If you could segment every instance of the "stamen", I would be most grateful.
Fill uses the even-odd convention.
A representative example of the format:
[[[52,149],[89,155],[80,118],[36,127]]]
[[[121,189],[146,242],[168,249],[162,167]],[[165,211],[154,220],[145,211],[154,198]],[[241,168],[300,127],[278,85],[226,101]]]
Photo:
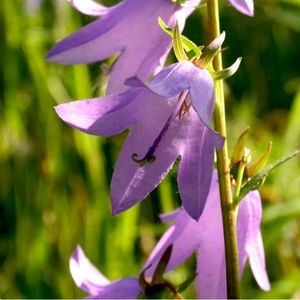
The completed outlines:
[[[137,153],[133,153],[131,157],[134,162],[138,163],[140,167],[142,167],[147,163],[153,163],[156,159],[156,157],[150,153],[149,153],[150,151],[148,151],[146,155],[145,154],[144,158],[140,159],[137,158],[138,154]],[[152,148],[148,149],[150,150]]]
[[[185,100],[182,105],[179,112],[179,119],[182,119],[182,116],[186,114],[189,110],[191,107],[191,103],[187,104],[187,101]]]
[[[171,115],[170,115],[161,131],[143,158],[139,159],[137,158],[138,154],[137,153],[133,153],[131,157],[134,162],[138,163],[140,167],[144,167],[147,163],[152,163],[156,160],[156,156],[154,154],[155,151],[164,135],[165,135],[169,127],[171,122],[174,118],[181,110],[181,108],[186,99],[187,95],[188,95],[188,91],[185,91],[180,94],[178,104],[177,104],[175,109]]]

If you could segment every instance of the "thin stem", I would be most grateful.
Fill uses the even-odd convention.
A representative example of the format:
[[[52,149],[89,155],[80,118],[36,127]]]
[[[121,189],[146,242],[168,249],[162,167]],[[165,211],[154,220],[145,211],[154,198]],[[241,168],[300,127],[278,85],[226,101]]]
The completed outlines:
[[[233,202],[231,190],[230,170],[227,143],[225,139],[224,147],[220,150],[217,151],[217,164],[219,179],[219,185],[222,213],[225,248],[226,267],[227,289],[227,297],[230,299],[239,299],[239,286],[238,263],[238,253],[236,231],[236,214],[233,206]],[[226,123],[224,97],[223,80],[217,80],[215,86],[216,101],[214,115],[214,121],[217,132],[226,138]],[[210,40],[214,39],[221,34],[220,33],[219,13],[218,0],[207,0],[208,30]],[[214,60],[213,64],[215,71],[220,71],[223,69],[222,64],[222,54],[220,51]]]

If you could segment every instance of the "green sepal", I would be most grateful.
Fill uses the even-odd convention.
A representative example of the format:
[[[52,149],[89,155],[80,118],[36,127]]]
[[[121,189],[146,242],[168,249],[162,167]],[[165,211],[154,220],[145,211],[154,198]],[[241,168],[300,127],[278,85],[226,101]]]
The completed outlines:
[[[236,60],[231,66],[220,71],[214,72],[211,74],[214,80],[220,80],[225,79],[229,77],[230,77],[235,74],[238,69],[242,59],[241,57],[240,57],[236,59]]]
[[[179,62],[189,60],[187,55],[183,47],[181,36],[179,29],[178,23],[176,21],[176,25],[175,28],[173,32],[173,49],[176,57]]]
[[[237,140],[233,150],[231,161],[231,165],[233,166],[237,164],[243,159],[244,151],[248,137],[249,133],[249,127],[247,127],[241,134]]]
[[[189,60],[193,60],[196,58],[200,57],[202,52],[203,46],[199,46],[199,47],[193,42],[185,36],[181,35],[181,39],[184,50],[185,50]],[[158,23],[162,30],[166,33],[171,37],[173,38],[173,29],[169,28],[166,24],[162,19],[163,18],[158,17]]]
[[[250,177],[252,177],[260,171],[266,164],[268,159],[271,152],[272,146],[272,142],[270,141],[265,151],[264,152],[257,161],[254,162],[249,165],[246,166],[247,175]]]
[[[244,183],[241,189],[238,197],[236,198],[235,205],[237,205],[250,191],[258,189],[262,186],[266,178],[270,173],[272,171],[276,168],[298,155],[300,154],[300,148],[292,153],[277,160],[271,164],[268,165],[257,174]]]
[[[207,66],[213,59],[220,50],[220,48],[222,45],[224,41],[225,37],[225,33],[224,31],[208,45],[205,47],[201,56],[197,63],[198,66],[202,68],[206,68]]]
[[[171,257],[173,245],[171,244],[172,245],[168,246],[158,263],[156,268],[153,274],[151,285],[153,285],[159,283],[164,282],[163,275],[166,269],[168,263]]]

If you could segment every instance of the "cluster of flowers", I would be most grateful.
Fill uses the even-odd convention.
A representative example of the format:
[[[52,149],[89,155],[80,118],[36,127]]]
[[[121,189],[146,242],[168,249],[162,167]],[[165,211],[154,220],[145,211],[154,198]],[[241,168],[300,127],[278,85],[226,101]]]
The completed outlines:
[[[172,40],[157,24],[157,18],[161,17],[171,29],[178,21],[178,28],[182,31],[186,19],[199,4],[201,0],[125,0],[112,7],[105,7],[91,0],[68,0],[74,7],[84,14],[101,17],[60,42],[49,51],[47,58],[52,61],[64,64],[90,63],[104,59],[116,53],[121,52],[111,71],[106,97],[70,102],[56,107],[56,112],[63,121],[73,127],[90,134],[104,136],[113,136],[130,127],[130,132],[117,161],[111,183],[111,199],[113,215],[122,212],[143,199],[157,186],[172,167],[177,158],[181,157],[178,173],[178,184],[183,206],[170,214],[162,216],[163,221],[173,221],[172,225],[157,244],[139,277],[122,279],[115,282],[108,281],[88,260],[79,245],[71,257],[70,264],[71,272],[76,284],[93,298],[136,298],[142,293],[147,294],[165,286],[176,294],[176,290],[171,284],[155,280],[157,267],[161,262],[162,257],[172,248],[164,270],[171,270],[191,256],[194,251],[198,251],[196,284],[199,298],[226,298],[226,280],[224,242],[217,173],[213,171],[214,149],[222,148],[224,139],[210,128],[210,124],[214,106],[214,83],[211,75],[207,69],[201,68],[189,61],[182,61],[163,68],[165,60],[171,48]],[[239,254],[240,277],[248,257],[255,278],[260,287],[265,290],[269,290],[269,283],[265,268],[264,252],[259,228],[261,219],[261,201],[257,191],[248,194],[240,203],[237,222],[237,230]],[[253,0],[229,0],[230,4],[243,13],[249,15],[253,15]],[[153,281],[141,280],[145,275],[152,276]],[[150,82],[145,83],[151,74],[155,75]],[[214,42],[221,46],[223,37]]]

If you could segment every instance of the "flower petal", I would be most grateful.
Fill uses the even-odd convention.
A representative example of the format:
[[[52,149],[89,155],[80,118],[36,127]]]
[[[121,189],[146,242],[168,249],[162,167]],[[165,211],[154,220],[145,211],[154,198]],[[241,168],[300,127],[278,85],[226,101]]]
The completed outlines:
[[[190,93],[190,100],[201,121],[208,127],[210,126],[210,122],[214,106],[214,86],[213,81],[208,71],[194,66],[191,62],[185,61],[171,65],[163,69],[149,84],[149,88],[159,95],[166,97],[173,97],[183,91],[188,89]]]
[[[170,125],[168,130],[159,143],[154,153],[156,160],[152,163],[146,164],[142,167],[132,159],[132,155],[136,153],[138,158],[142,159],[151,147],[163,128],[168,117],[174,108],[174,103],[175,99],[171,100],[165,99],[153,93],[149,89],[145,89],[139,96],[139,102],[136,102],[136,109],[139,110],[139,119],[136,125],[130,133],[120,153],[117,161],[112,179],[111,188],[111,198],[113,214],[120,213],[146,197],[161,181],[167,173],[180,153],[182,147],[182,143],[180,139],[183,139],[182,135],[178,134],[178,132],[185,124],[174,120]]]
[[[221,210],[220,203],[218,178],[216,170],[214,171],[207,201],[203,212],[198,222],[198,229],[194,232],[194,236],[197,236],[200,241],[200,246],[198,247],[197,264],[197,270],[196,285],[198,297],[201,299],[214,298],[218,298],[225,299],[227,295],[226,286],[225,254]]]
[[[159,216],[160,220],[164,223],[169,222],[175,220],[176,216],[177,217],[181,210],[181,208],[178,208],[173,211],[168,213],[160,214]]]
[[[104,59],[118,52],[122,52],[116,63],[113,67],[108,89],[108,93],[118,92],[124,89],[124,82],[126,78],[136,75],[140,77],[142,80],[146,80],[153,71],[159,71],[166,58],[171,46],[171,38],[162,31],[157,22],[158,15],[169,25],[167,26],[174,27],[176,20],[176,16],[180,16],[181,28],[185,22],[186,17],[196,8],[196,4],[199,0],[188,1],[192,4],[181,6],[168,1],[162,0],[126,0],[111,8],[109,12],[106,12],[104,17],[91,23],[75,33],[60,42],[49,51],[47,58],[51,61],[64,64],[71,64],[90,63]],[[78,7],[83,11],[93,13],[94,6],[90,2],[83,4],[84,0],[75,0]]]
[[[239,11],[244,14],[249,16],[253,16],[254,14],[254,5],[253,0],[229,0],[230,4],[236,8]]]
[[[55,107],[56,112],[62,120],[71,126],[84,132],[96,135],[109,136],[119,133],[127,128],[135,122],[134,105],[135,100],[141,89],[131,89],[121,94],[116,94],[104,97],[87,100],[75,101],[59,105]]]
[[[190,118],[191,126],[189,126],[186,132],[186,137],[184,151],[180,163],[178,175],[178,185],[184,208],[188,212],[190,216],[196,220],[198,220],[204,208],[209,191],[213,172],[214,152],[214,148],[221,148],[225,140],[213,131],[202,125],[202,124],[195,113],[191,111],[190,114],[194,114]]]
[[[82,13],[87,15],[94,16],[101,16],[105,15],[110,12],[111,12],[112,8],[106,7],[92,0],[68,0],[71,5],[76,9]]]
[[[111,282],[98,271],[90,262],[85,255],[83,251],[80,246],[77,246],[70,259],[70,270],[73,278],[77,286],[92,296],[91,298],[100,299],[127,299],[136,298],[141,291],[138,280],[137,278],[126,278],[113,282]]]
[[[140,287],[139,282],[137,278],[125,278],[120,280],[112,282],[109,284],[99,289],[97,294],[91,297],[91,299],[137,299],[139,294],[143,291]]]
[[[175,222],[166,232],[159,241],[154,249],[151,253],[149,258],[143,267],[145,268],[150,265],[152,266],[146,272],[146,276],[151,276],[153,273],[159,260],[168,247],[169,245],[173,244],[173,248],[170,260],[167,266],[167,271],[171,270],[185,261],[196,250],[199,245],[199,240],[195,236],[195,232],[197,232],[198,225],[197,222],[190,218],[187,214],[183,208],[175,210],[176,216]]]
[[[270,289],[270,285],[268,277],[266,270],[265,261],[264,251],[260,229],[260,225],[262,214],[261,200],[258,192],[254,191],[249,193],[242,201],[240,205],[239,210],[238,222],[241,222],[241,219],[245,220],[246,218],[248,221],[248,226],[245,228],[243,228],[246,233],[246,237],[244,243],[245,250],[249,259],[251,268],[254,276],[258,284],[262,289],[266,291]],[[238,233],[241,231],[239,223],[238,225]]]
[[[77,286],[83,290],[93,295],[97,294],[98,288],[96,287],[105,285],[109,283],[109,280],[98,271],[90,262],[85,255],[83,251],[79,245],[72,254],[69,264],[70,264],[70,268],[71,274]]]
[[[118,13],[110,14],[87,25],[73,34],[56,44],[48,53],[46,58],[50,61],[67,65],[72,64],[89,63],[104,59],[122,50],[125,44],[124,29],[117,27],[118,22],[126,17],[125,12],[126,11],[118,9]]]

